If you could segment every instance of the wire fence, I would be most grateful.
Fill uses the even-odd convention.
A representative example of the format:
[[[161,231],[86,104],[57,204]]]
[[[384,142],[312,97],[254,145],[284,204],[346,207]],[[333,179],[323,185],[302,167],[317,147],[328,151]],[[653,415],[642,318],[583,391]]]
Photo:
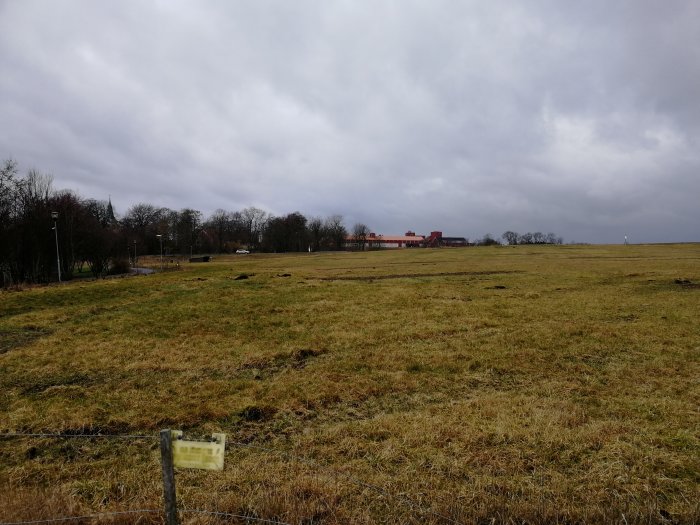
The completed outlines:
[[[118,439],[134,440],[139,439],[157,439],[159,436],[151,435],[138,435],[104,434],[100,433],[90,434],[62,433],[0,433],[0,438],[17,438],[22,437],[45,438],[95,438]]]
[[[78,516],[70,516],[37,520],[5,522],[0,523],[0,525],[25,525],[42,524],[68,522],[73,521],[77,521],[102,517],[120,516],[140,514],[151,514],[162,513],[162,510],[158,509],[135,509],[135,510],[104,512],[95,513]]]
[[[445,523],[463,525],[459,521],[433,510],[404,494],[396,494],[379,485],[371,483],[351,474],[338,470],[332,466],[322,464],[315,460],[271,448],[244,442],[226,440],[226,453],[232,452],[232,448],[254,450],[275,455],[287,461],[305,465],[316,471],[322,471],[332,477],[346,480],[354,485],[401,504],[422,516],[436,518]],[[7,432],[0,434],[0,439],[20,438],[51,439],[82,439],[145,440],[158,441],[159,435],[121,434],[87,433],[35,433]],[[163,509],[136,509],[108,512],[100,512],[78,516],[67,516],[37,520],[0,522],[0,525],[19,525],[46,524],[131,515],[164,514]],[[179,507],[176,511],[180,514],[208,515],[214,517],[244,520],[248,522],[282,525],[292,525],[283,521],[267,519],[245,514]],[[191,441],[211,442],[211,439],[187,439]]]
[[[163,514],[163,509],[135,509],[135,510],[104,512],[95,513],[78,516],[70,516],[37,520],[5,522],[0,522],[0,525],[35,525],[76,521],[105,517],[113,517],[131,515],[156,514]],[[285,522],[260,518],[241,514],[193,509],[178,509],[181,514],[191,514],[208,515],[223,518],[235,518],[258,523],[264,523],[278,525],[292,525]]]

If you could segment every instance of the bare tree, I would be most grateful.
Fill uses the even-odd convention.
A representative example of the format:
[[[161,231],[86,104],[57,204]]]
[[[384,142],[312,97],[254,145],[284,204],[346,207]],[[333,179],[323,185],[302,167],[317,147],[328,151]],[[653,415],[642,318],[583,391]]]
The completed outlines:
[[[215,239],[217,253],[223,253],[224,249],[224,243],[230,239],[227,238],[231,228],[231,218],[229,213],[222,209],[217,209],[207,221],[204,226]]]
[[[113,221],[113,211],[109,211],[109,203],[105,201],[98,201],[90,199],[82,202],[80,214],[76,221],[76,259],[79,269],[82,269],[83,263],[87,263],[90,270],[95,277],[104,277],[115,265],[115,261],[120,260],[119,249],[124,243],[119,243],[119,225]]]
[[[364,250],[367,243],[367,241],[370,231],[369,227],[363,223],[356,223],[353,227],[352,232],[352,236],[354,244],[361,250]]]
[[[274,217],[268,220],[263,233],[262,249],[266,251],[281,252],[294,252],[305,251],[308,247],[307,229],[306,226],[307,220],[305,216],[299,212],[294,212],[281,217]]]
[[[202,214],[197,210],[186,208],[179,211],[176,228],[176,237],[179,250],[182,255],[189,254],[191,255],[200,249],[199,238],[201,230],[201,218]]]
[[[517,241],[521,244],[533,244],[533,234],[529,232],[527,232],[519,237],[519,241]]]
[[[500,242],[496,239],[489,233],[486,233],[483,238],[479,241],[477,243],[478,245],[483,246],[489,246],[500,245]]]
[[[247,239],[245,239],[249,247],[255,249],[259,247],[262,238],[262,234],[266,224],[270,217],[265,211],[254,207],[245,208],[241,213],[241,218],[245,228]]]
[[[6,286],[12,283],[13,279],[12,263],[15,259],[15,252],[13,244],[14,232],[15,228],[14,219],[17,213],[18,182],[17,175],[18,174],[16,161],[9,159],[4,162],[0,168],[0,247],[0,284]]]
[[[558,236],[554,233],[551,232],[546,235],[546,241],[544,241],[548,244],[563,244],[563,238]]]
[[[49,200],[52,194],[52,177],[41,173],[35,170],[30,170],[24,179],[17,186],[18,190],[17,243],[18,281],[45,282],[49,280],[56,264],[56,255],[49,229],[51,213]],[[59,241],[64,232],[59,228]]]
[[[311,250],[315,251],[319,251],[326,235],[324,224],[321,218],[317,217],[309,219],[307,227]]]
[[[342,215],[332,215],[325,219],[324,226],[328,236],[329,245],[330,249],[341,250],[343,247],[347,237],[347,231],[343,223],[343,219]]]
[[[128,239],[129,247],[131,243],[138,244],[140,253],[146,253],[151,251],[148,245],[149,241],[154,242],[153,247],[155,247],[156,224],[159,217],[159,212],[158,208],[151,204],[142,202],[131,207],[126,213],[122,221],[125,235]]]
[[[519,236],[517,232],[509,231],[507,231],[502,234],[502,238],[510,245],[514,245],[518,244],[518,242]]]

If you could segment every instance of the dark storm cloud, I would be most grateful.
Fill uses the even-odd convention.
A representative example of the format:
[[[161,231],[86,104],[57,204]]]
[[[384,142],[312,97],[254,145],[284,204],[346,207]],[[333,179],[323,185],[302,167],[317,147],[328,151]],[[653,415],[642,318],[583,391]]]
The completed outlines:
[[[141,200],[174,208],[195,207],[207,213],[219,207],[232,210],[254,205],[275,213],[344,214],[348,222],[361,221],[384,233],[438,230],[472,237],[509,230],[555,231],[569,240],[619,242],[625,234],[638,241],[698,240],[700,106],[696,100],[700,87],[700,5],[690,0],[662,2],[637,1],[568,3],[551,1],[453,2],[382,1],[369,3],[349,2],[0,2],[0,155],[54,174],[58,187],[71,187],[90,197],[105,198],[109,193],[120,211]]]

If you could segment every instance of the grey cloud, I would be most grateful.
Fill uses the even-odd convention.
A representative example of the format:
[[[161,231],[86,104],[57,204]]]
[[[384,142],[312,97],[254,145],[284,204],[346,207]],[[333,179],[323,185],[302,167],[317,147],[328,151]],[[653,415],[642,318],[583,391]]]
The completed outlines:
[[[699,5],[691,0],[564,3],[552,1],[482,3],[383,1],[366,4],[351,2],[140,2],[100,3],[75,0],[58,4],[35,1],[0,3],[0,155],[54,174],[57,184],[100,199],[109,194],[121,210],[142,200],[175,208],[194,207],[206,212],[255,205],[277,214],[298,210],[311,215],[341,213],[385,233],[438,230],[473,237],[510,229],[555,231],[566,238],[594,242],[618,242],[626,232],[639,241],[696,240],[700,214],[693,197],[700,194],[699,167],[700,106],[696,102],[700,79]]]

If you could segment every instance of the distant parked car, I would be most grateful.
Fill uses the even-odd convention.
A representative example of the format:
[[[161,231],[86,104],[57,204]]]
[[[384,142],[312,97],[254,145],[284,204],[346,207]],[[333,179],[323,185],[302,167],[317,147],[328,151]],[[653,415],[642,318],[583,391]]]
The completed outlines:
[[[251,253],[247,250],[243,249],[239,249],[234,253],[239,254],[248,254]]]

